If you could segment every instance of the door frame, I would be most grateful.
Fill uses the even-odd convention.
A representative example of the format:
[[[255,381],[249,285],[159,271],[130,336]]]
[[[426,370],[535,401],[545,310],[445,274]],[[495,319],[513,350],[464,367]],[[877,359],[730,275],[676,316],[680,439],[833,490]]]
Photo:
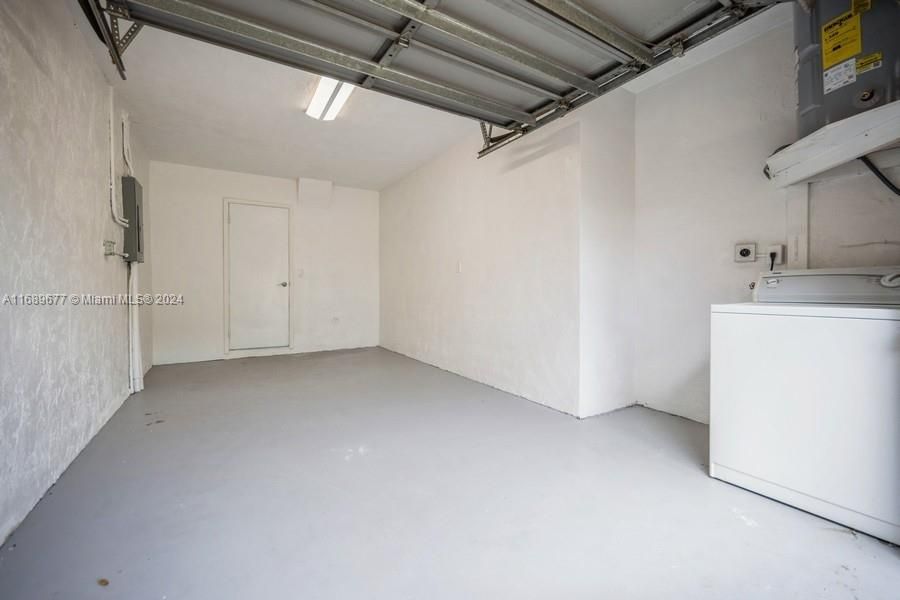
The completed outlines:
[[[294,246],[294,211],[292,205],[285,203],[270,202],[224,197],[223,202],[223,292],[223,355],[225,359],[293,353],[294,349],[294,323],[295,323],[293,262]],[[230,207],[234,204],[283,209],[287,209],[288,227],[288,300],[289,305],[288,316],[288,345],[280,347],[230,350]]]

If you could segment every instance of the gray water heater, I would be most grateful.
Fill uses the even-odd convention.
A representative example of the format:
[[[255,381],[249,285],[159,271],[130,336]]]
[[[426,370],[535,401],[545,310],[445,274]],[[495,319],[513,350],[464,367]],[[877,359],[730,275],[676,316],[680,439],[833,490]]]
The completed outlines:
[[[808,0],[796,3],[794,24],[797,59],[798,103],[798,136],[802,138],[826,125],[900,99],[900,0]]]

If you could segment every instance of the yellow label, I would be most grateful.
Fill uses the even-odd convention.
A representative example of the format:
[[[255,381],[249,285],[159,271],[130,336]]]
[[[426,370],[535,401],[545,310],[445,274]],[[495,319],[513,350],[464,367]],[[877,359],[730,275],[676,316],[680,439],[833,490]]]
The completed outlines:
[[[857,13],[864,12],[870,10],[871,6],[871,0],[853,0],[852,5],[852,12]]]
[[[882,66],[883,55],[880,51],[861,58],[857,60],[856,67],[856,71],[857,75],[876,69]]]
[[[822,35],[823,69],[827,69],[856,55],[862,51],[861,36],[860,14],[849,11],[826,23],[822,28]]]

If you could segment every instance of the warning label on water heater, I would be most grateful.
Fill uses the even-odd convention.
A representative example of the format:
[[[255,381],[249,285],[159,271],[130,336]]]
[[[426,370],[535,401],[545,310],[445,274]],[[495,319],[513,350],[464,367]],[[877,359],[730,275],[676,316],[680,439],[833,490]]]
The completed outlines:
[[[852,58],[851,59],[837,65],[829,69],[824,72],[824,94],[828,94],[840,88],[855,82],[857,76],[856,63],[856,59]]]
[[[882,60],[883,56],[881,52],[877,52],[858,59],[856,66],[856,71],[858,76],[869,71],[880,68],[882,65]]]
[[[849,11],[824,24],[822,28],[821,36],[823,59],[823,68],[827,70],[833,66],[857,55],[862,52],[861,33],[861,21],[860,14]]]

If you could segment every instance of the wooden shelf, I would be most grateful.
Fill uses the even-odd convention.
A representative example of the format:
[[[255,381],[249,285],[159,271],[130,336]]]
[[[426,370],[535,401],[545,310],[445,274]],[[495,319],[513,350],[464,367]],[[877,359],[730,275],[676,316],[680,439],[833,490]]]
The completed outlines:
[[[766,161],[771,180],[777,188],[781,188],[806,181],[823,172],[873,152],[888,148],[900,142],[900,100],[830,124],[774,154]]]

